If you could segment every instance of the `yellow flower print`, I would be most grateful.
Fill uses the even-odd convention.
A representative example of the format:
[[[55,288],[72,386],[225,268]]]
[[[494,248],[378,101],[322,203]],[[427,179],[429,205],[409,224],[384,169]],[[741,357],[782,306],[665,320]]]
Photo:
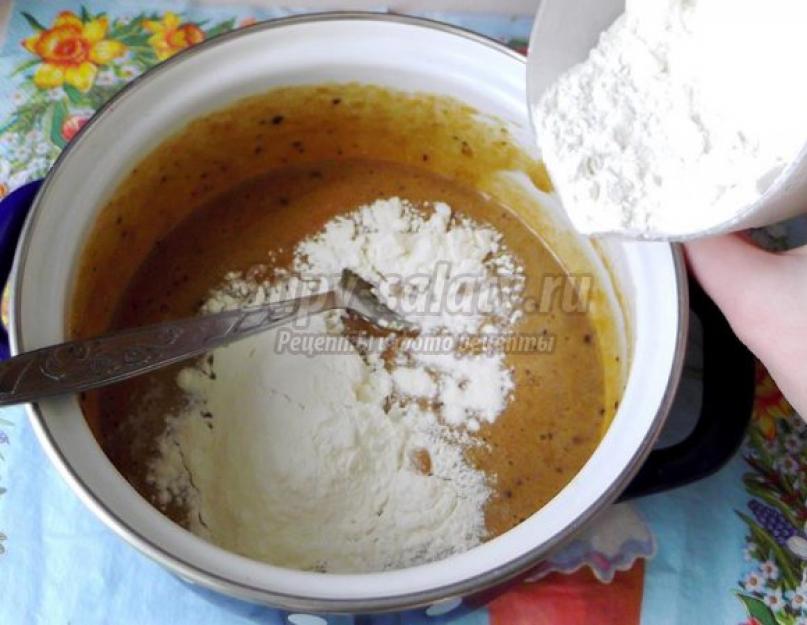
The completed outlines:
[[[180,17],[174,13],[166,12],[161,20],[144,20],[143,27],[152,34],[148,40],[159,60],[165,60],[181,50],[200,42],[205,38],[204,32],[196,25],[192,23],[182,23]]]
[[[756,372],[756,393],[754,409],[752,417],[753,422],[758,430],[766,439],[771,440],[777,436],[777,422],[788,418],[793,415],[794,411],[777,387],[765,368],[758,362]]]
[[[55,19],[51,28],[40,31],[22,41],[22,45],[30,52],[40,57],[42,61],[34,75],[34,82],[41,90],[58,87],[66,83],[83,92],[87,91],[92,87],[99,67],[126,53],[126,47],[123,43],[105,38],[108,25],[107,17],[100,17],[84,22],[70,11],[62,11]]]

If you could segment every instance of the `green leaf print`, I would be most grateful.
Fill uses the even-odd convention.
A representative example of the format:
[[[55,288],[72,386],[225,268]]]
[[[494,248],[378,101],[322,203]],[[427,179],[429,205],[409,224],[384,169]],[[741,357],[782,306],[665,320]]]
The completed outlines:
[[[42,31],[46,30],[45,26],[44,26],[35,18],[30,14],[24,11],[21,14],[28,23],[32,28],[38,31]]]
[[[231,31],[235,26],[235,18],[231,18],[214,26],[210,29],[206,31],[206,37],[213,37],[223,33]]]
[[[33,98],[24,105],[17,109],[16,113],[11,121],[4,128],[4,132],[11,131],[16,132],[23,135],[35,128],[43,115],[48,111],[50,104],[47,100],[40,98]]]
[[[743,479],[747,491],[752,495],[764,501],[781,512],[794,527],[801,527],[802,523],[791,508],[780,499],[775,493],[770,491],[767,487],[760,483],[750,475],[746,475]]]
[[[68,98],[73,104],[80,105],[84,102],[84,98],[81,92],[77,89],[71,85],[66,83],[63,85],[63,89]]]
[[[36,58],[34,59],[30,59],[25,61],[19,65],[12,71],[11,75],[13,76],[22,73],[32,67],[40,63],[42,59]]]
[[[65,106],[62,102],[57,102],[53,109],[50,133],[50,137],[52,142],[62,149],[67,143],[62,135],[62,127],[66,117],[67,113]]]
[[[768,550],[780,569],[784,583],[788,589],[793,590],[799,585],[799,578],[794,565],[793,559],[776,541],[769,533],[752,519],[738,510],[737,514],[748,526],[754,542]]]
[[[765,444],[764,439],[758,430],[750,427],[748,434],[751,445],[761,458],[764,465],[769,466],[773,465],[773,459],[767,450]]]
[[[739,594],[738,597],[744,604],[748,612],[749,616],[754,618],[762,625],[778,625],[777,619],[765,603],[758,599],[747,595]]]

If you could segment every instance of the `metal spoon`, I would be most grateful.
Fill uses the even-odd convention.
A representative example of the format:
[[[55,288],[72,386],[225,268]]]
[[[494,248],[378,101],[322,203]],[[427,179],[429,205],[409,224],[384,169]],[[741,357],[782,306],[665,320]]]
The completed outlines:
[[[253,335],[296,318],[334,309],[347,309],[379,327],[393,331],[411,331],[415,328],[378,300],[373,291],[374,287],[350,270],[344,270],[339,285],[330,291],[296,299],[129,329],[95,338],[63,343],[20,354],[0,364],[0,406],[33,401],[51,396],[77,392],[112,384],[204,353],[233,341]]]

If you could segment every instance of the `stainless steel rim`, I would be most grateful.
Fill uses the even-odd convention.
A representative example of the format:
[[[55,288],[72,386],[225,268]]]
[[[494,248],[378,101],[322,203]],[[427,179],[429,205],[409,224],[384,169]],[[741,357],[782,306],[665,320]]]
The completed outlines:
[[[42,446],[59,472],[82,501],[109,527],[130,544],[149,557],[187,580],[205,587],[247,600],[258,601],[292,611],[359,613],[402,610],[425,606],[449,597],[466,596],[494,586],[523,573],[587,522],[606,505],[613,502],[636,473],[654,446],[673,401],[683,366],[689,315],[686,273],[680,246],[673,246],[673,250],[679,305],[678,332],[672,369],[667,387],[648,434],[619,478],[571,524],[549,541],[524,553],[501,566],[460,582],[415,593],[363,600],[346,600],[291,595],[235,582],[204,570],[169,553],[136,531],[104,505],[73,470],[50,432],[37,404],[26,405],[30,421]],[[25,342],[21,327],[20,293],[31,237],[53,174],[92,128],[117,102],[139,86],[185,58],[257,30],[266,30],[308,22],[341,20],[393,22],[441,31],[485,45],[521,63],[527,63],[523,56],[492,39],[458,27],[423,18],[365,12],[332,12],[289,17],[262,23],[218,36],[186,50],[137,77],[100,108],[58,157],[35,199],[25,225],[15,256],[10,327],[11,350],[14,355],[23,351]]]

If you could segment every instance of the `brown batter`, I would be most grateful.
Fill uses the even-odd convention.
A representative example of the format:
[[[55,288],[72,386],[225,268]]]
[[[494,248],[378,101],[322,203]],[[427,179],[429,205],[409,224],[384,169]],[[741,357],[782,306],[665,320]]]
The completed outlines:
[[[102,212],[87,246],[76,288],[71,325],[73,336],[86,336],[107,330],[192,315],[208,292],[229,271],[269,263],[269,251],[279,252],[272,262],[285,266],[296,243],[321,228],[328,219],[381,197],[399,196],[417,203],[444,201],[457,210],[498,229],[528,275],[527,296],[541,297],[542,277],[563,275],[563,266],[517,215],[478,190],[491,171],[505,169],[527,170],[536,183],[547,188],[544,170],[512,146],[505,128],[479,123],[473,111],[453,101],[425,96],[408,96],[366,85],[287,88],[239,103],[189,125],[138,164]],[[470,460],[489,475],[495,492],[485,512],[491,537],[504,532],[540,508],[569,482],[594,450],[611,410],[604,406],[603,346],[588,315],[562,313],[557,297],[548,311],[524,316],[516,331],[554,336],[554,352],[509,355],[516,387],[512,402],[493,425],[484,425],[478,436],[488,444],[468,451]],[[142,494],[154,500],[143,474],[166,413],[182,399],[174,383],[176,367],[85,395],[83,403],[88,422],[113,463]],[[183,518],[177,507],[164,510],[174,519]],[[427,471],[428,457],[417,461]]]

